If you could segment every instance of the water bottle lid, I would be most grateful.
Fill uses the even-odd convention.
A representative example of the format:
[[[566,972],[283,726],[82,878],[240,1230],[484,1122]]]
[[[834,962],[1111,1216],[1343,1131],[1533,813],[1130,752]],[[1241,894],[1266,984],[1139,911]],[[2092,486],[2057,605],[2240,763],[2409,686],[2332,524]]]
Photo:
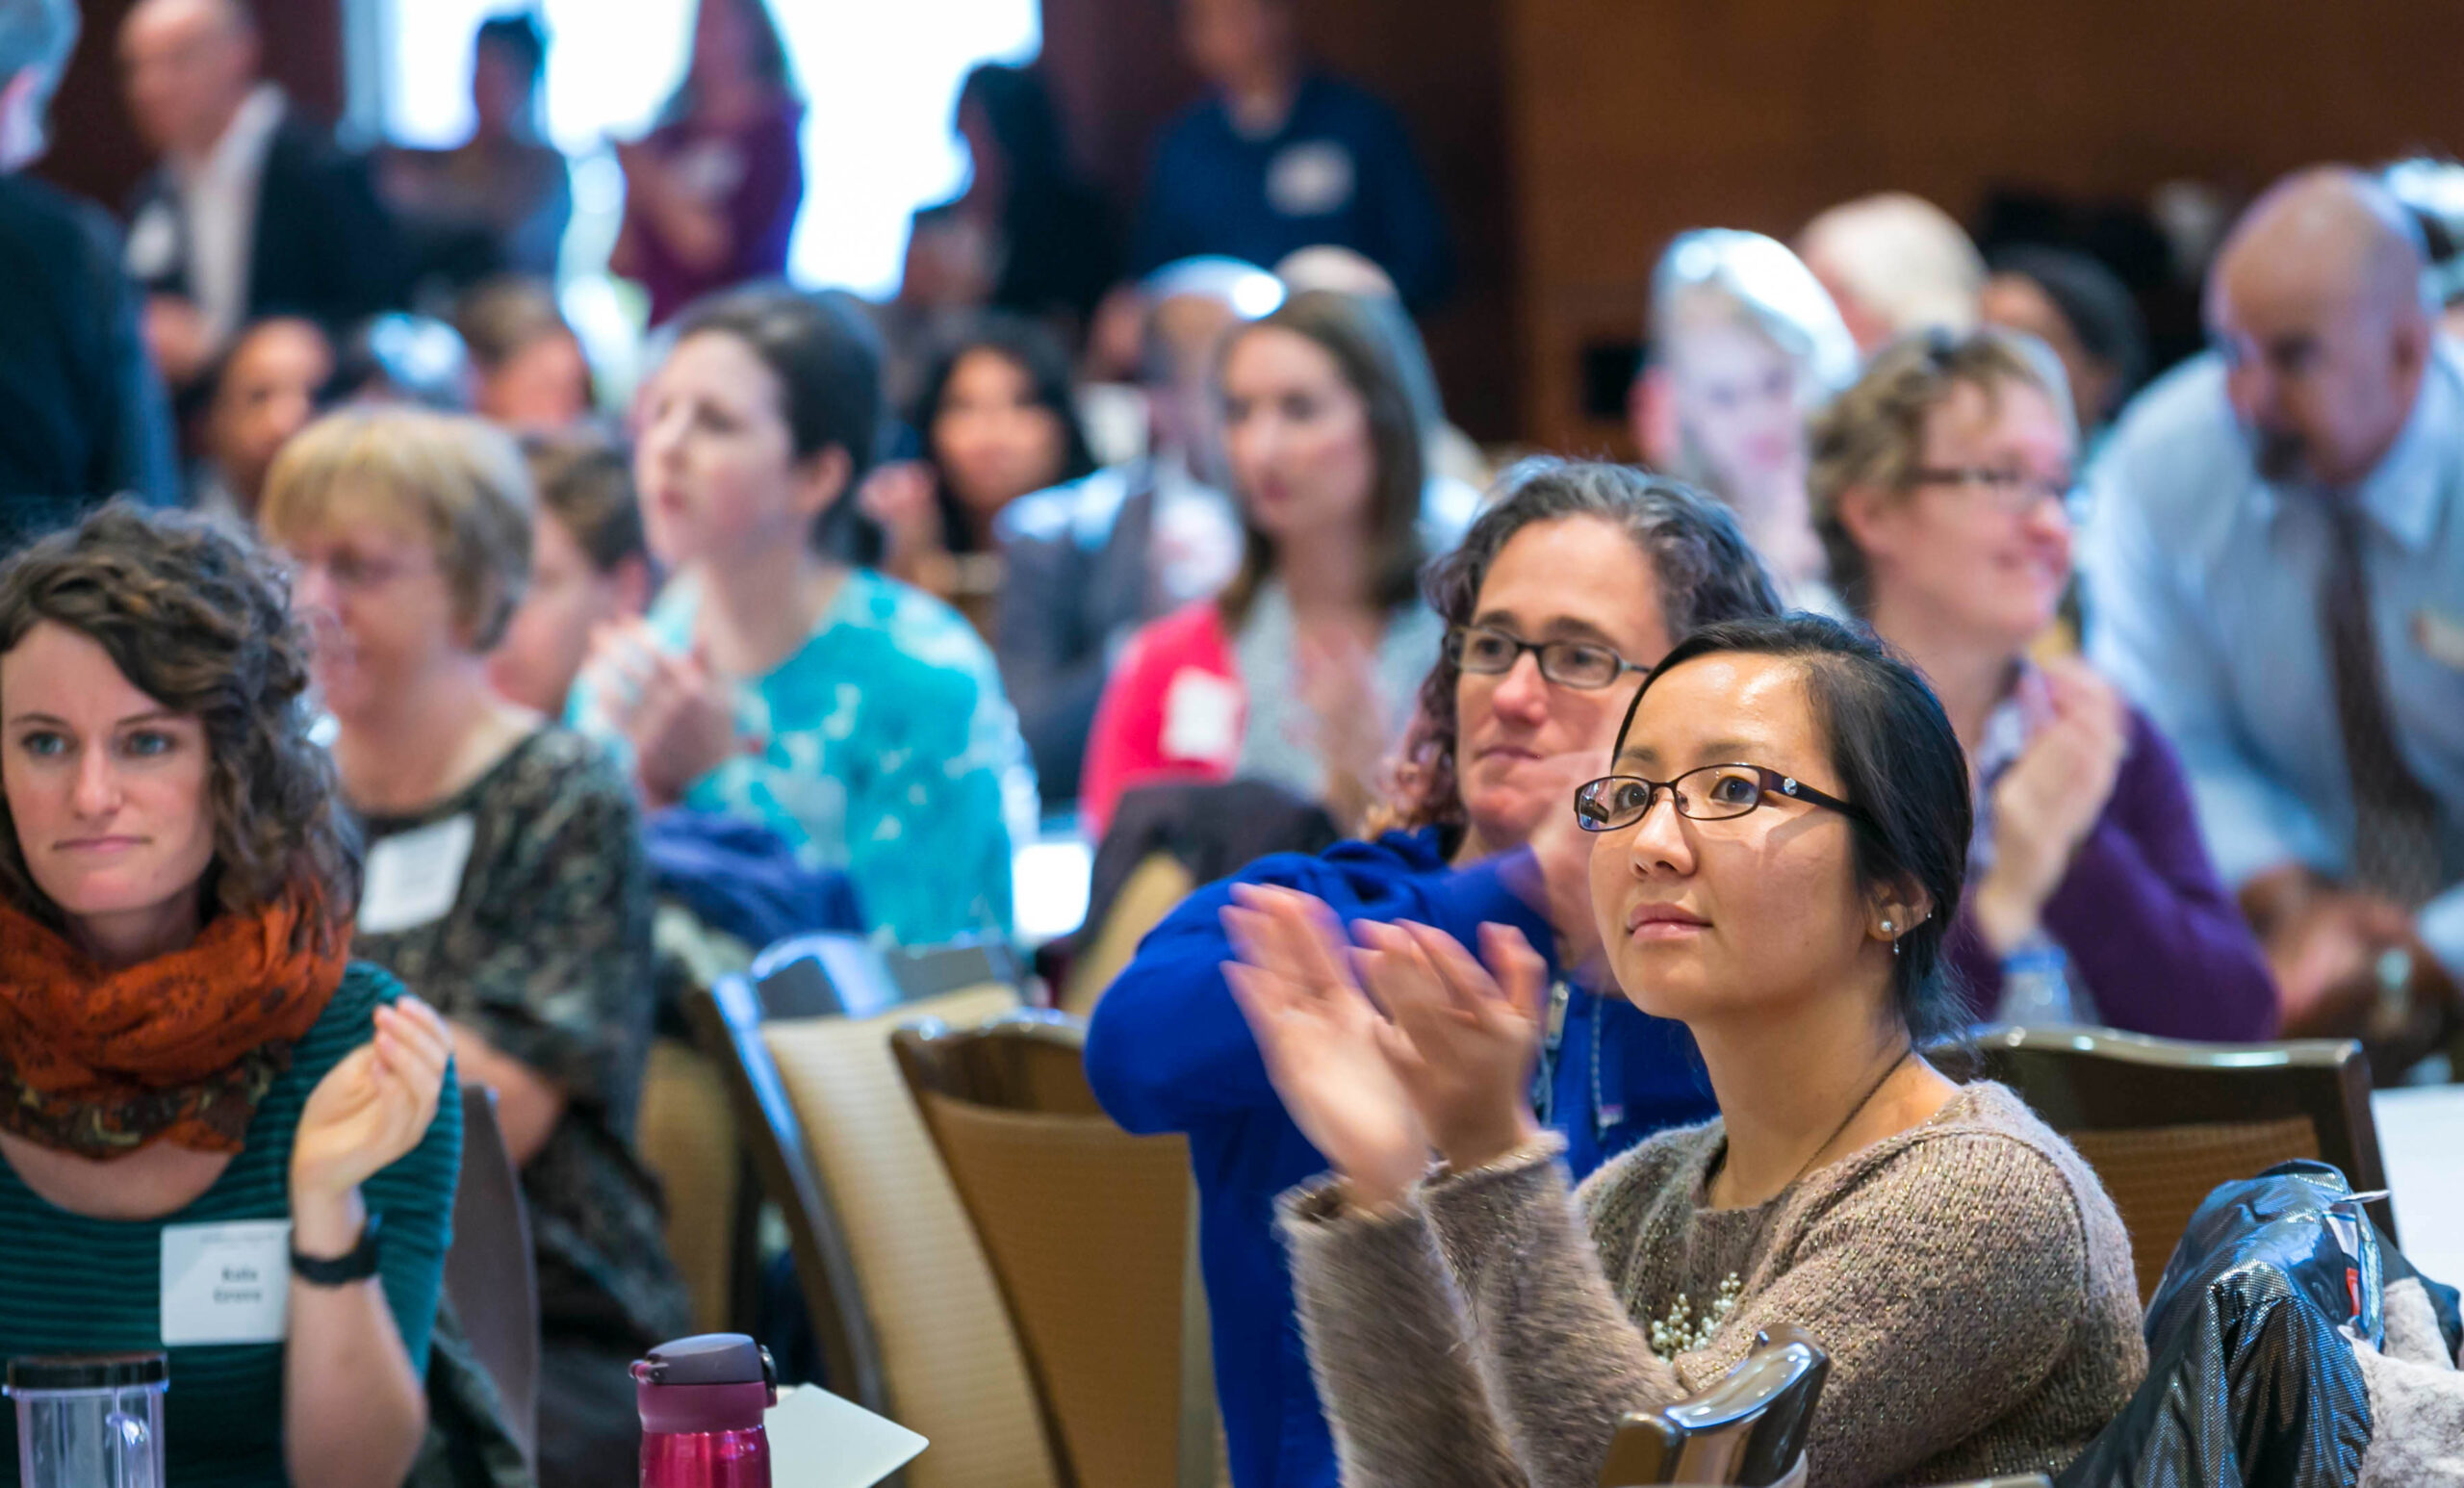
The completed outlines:
[[[665,1343],[651,1350],[636,1371],[636,1376],[655,1385],[770,1384],[776,1379],[768,1352],[747,1335],[716,1332]]]
[[[9,1360],[7,1368],[7,1390],[13,1394],[19,1391],[80,1391],[167,1384],[167,1355],[160,1351],[19,1357]]]

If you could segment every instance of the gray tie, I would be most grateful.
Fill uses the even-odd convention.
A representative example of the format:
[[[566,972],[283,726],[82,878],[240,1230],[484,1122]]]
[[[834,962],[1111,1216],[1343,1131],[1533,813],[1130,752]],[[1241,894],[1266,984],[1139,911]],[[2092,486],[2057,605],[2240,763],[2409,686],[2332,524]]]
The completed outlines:
[[[2331,533],[2330,558],[2319,591],[2319,618],[2326,640],[2336,706],[2356,810],[2352,875],[2359,886],[2386,896],[2407,910],[2418,909],[2442,887],[2435,797],[2411,774],[2397,746],[2371,614],[2369,583],[2362,562],[2362,516],[2349,497],[2330,494],[2322,503]]]

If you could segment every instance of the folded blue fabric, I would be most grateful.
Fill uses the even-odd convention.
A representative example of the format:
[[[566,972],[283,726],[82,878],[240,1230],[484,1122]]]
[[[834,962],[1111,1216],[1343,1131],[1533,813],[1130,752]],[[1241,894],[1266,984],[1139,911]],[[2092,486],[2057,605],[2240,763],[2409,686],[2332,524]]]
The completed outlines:
[[[656,895],[676,900],[709,926],[757,950],[788,936],[824,931],[863,932],[868,928],[853,883],[843,871],[804,867],[783,836],[764,825],[727,814],[679,807],[653,813],[645,822],[644,834]]]

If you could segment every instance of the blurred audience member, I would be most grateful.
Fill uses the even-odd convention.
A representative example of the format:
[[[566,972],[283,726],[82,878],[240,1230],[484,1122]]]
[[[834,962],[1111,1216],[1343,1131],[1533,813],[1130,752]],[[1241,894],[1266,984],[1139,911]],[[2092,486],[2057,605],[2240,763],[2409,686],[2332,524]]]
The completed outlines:
[[[340,726],[332,748],[344,795],[362,823],[369,857],[355,949],[425,997],[449,1021],[461,1078],[495,1090],[505,1144],[522,1173],[537,1257],[542,1340],[538,1436],[542,1488],[596,1488],[634,1473],[640,1433],[627,1363],[656,1343],[691,1330],[684,1292],[664,1245],[656,1187],[631,1145],[652,1018],[650,888],[631,789],[594,744],[500,697],[489,686],[487,654],[501,638],[530,573],[529,479],[509,438],[478,421],[391,407],[345,411],[310,426],[276,460],[262,514],[265,532],[297,562],[297,600],[317,627],[316,673],[321,698]]]
[[[1099,465],[1120,465],[1139,458],[1148,451],[1148,412],[1145,397],[1140,386],[1143,330],[1148,304],[1142,283],[1124,280],[1106,293],[1094,310],[1081,354],[1075,397],[1081,423],[1086,428],[1091,453]]]
[[[1854,200],[1819,214],[1802,230],[1794,248],[1831,295],[1861,353],[1870,354],[1896,337],[1931,327],[1964,333],[1978,324],[1978,300],[1987,276],[1983,260],[1963,227],[1938,206],[1908,192],[1886,192]]]
[[[1145,271],[1193,255],[1224,254],[1266,266],[1313,244],[1352,247],[1383,268],[1414,308],[1426,305],[1445,292],[1450,271],[1446,222],[1399,119],[1376,97],[1307,65],[1296,31],[1297,0],[1177,0],[1184,53],[1212,94],[1170,126],[1157,150],[1145,196],[1134,266]]]
[[[281,575],[253,543],[218,525],[113,504],[0,567],[0,1222],[13,1238],[0,1284],[0,1351],[12,1357],[66,1350],[167,1352],[174,1386],[161,1407],[167,1480],[340,1488],[402,1481],[422,1440],[430,1338],[441,1295],[461,1145],[461,1107],[446,1024],[379,967],[353,958],[351,918],[362,895],[355,845],[336,802],[331,759],[311,736],[309,639],[286,601]],[[275,1319],[244,1322],[199,1289],[166,1286],[163,1259],[212,1233],[285,1304]],[[34,1454],[0,1414],[0,1455]],[[184,1297],[194,1299],[187,1335],[164,1346]]]
[[[1115,662],[1138,627],[1216,593],[1238,566],[1244,537],[1225,487],[1219,419],[1210,381],[1216,354],[1231,327],[1275,309],[1285,298],[1280,283],[1253,266],[1219,257],[1169,265],[1145,281],[1141,377],[1151,432],[1148,454],[1011,504],[996,526],[1004,569],[993,635],[1002,674],[1034,758],[1044,803],[1054,808],[1075,799],[1097,706]]]
[[[552,718],[562,718],[597,629],[645,613],[654,588],[653,575],[630,472],[625,451],[592,436],[573,435],[529,439],[524,449],[537,499],[532,527],[532,564],[527,584],[500,642],[489,656],[489,675],[498,691],[512,702]]]
[[[1654,273],[1648,329],[1652,353],[1629,399],[1635,438],[1648,463],[1711,493],[1731,506],[1792,605],[1827,609],[1826,563],[1807,507],[1808,418],[1857,375],[1858,350],[1830,296],[1797,258],[1773,239],[1741,231],[1707,228],[1682,234],[1667,248]]]
[[[202,443],[204,457],[193,478],[190,504],[208,514],[233,518],[244,526],[254,525],[268,473],[282,448],[315,417],[328,398],[337,369],[334,349],[316,321],[295,317],[274,317],[244,329],[206,381]]]
[[[734,813],[777,830],[814,866],[845,869],[871,922],[908,944],[934,944],[969,932],[1008,933],[1012,923],[1012,846],[1035,830],[1033,776],[989,653],[962,618],[938,602],[867,568],[879,539],[855,499],[882,423],[878,352],[868,326],[845,299],[759,285],[718,296],[692,311],[646,392],[634,466],[649,547],[672,577],[644,621],[603,629],[574,702],[573,716],[629,758],[648,802]]]
[[[1020,497],[1091,475],[1094,467],[1071,398],[1069,359],[1056,341],[1038,323],[1003,315],[985,319],[939,349],[911,419],[922,447],[921,457],[876,471],[860,493],[867,514],[883,527],[887,542],[882,571],[984,618],[978,625],[986,630],[1001,579],[994,523]]]
[[[2024,244],[1995,253],[1980,303],[1982,322],[2036,336],[2054,351],[2066,372],[2086,455],[2092,459],[2114,419],[2146,374],[2149,352],[2145,321],[2130,292],[2105,265],[2083,252]]]
[[[118,46],[128,102],[139,135],[163,160],[137,195],[127,247],[128,269],[149,289],[145,337],[164,374],[175,389],[191,385],[247,321],[270,314],[298,314],[340,328],[399,301],[406,271],[396,232],[376,197],[365,162],[338,151],[329,131],[300,115],[273,85],[259,81],[260,34],[245,0],[140,0],[122,21]]]
[[[2413,218],[2423,236],[2426,254],[2425,295],[2439,310],[2440,330],[2451,337],[2464,336],[2464,163],[2432,156],[2419,156],[2393,162],[2379,172],[2380,183]]]
[[[572,206],[569,173],[564,155],[543,140],[540,93],[548,41],[536,13],[494,15],[479,25],[473,43],[471,94],[475,123],[469,141],[449,149],[391,149],[381,159],[377,182],[403,224],[427,240],[420,278],[440,277],[450,285],[466,284],[494,271],[553,279]]]
[[[805,109],[790,61],[766,0],[698,0],[687,73],[647,139],[616,146],[627,178],[626,216],[609,266],[614,272],[642,281],[650,295],[650,322],[661,325],[689,302],[710,292],[784,273],[788,244],[805,188],[799,134]]]
[[[1402,303],[1395,283],[1377,265],[1349,248],[1319,244],[1291,253],[1273,269],[1291,294],[1325,289],[1359,298],[1380,321],[1394,346],[1422,421],[1424,449],[1428,462],[1429,485],[1424,500],[1424,534],[1431,552],[1450,550],[1468,527],[1495,473],[1476,444],[1448,419],[1438,379],[1417,324]]]
[[[576,332],[562,313],[552,286],[543,280],[506,276],[475,287],[456,306],[453,321],[468,354],[473,380],[472,411],[513,432],[553,433],[573,427],[592,415],[596,401],[592,371]]]
[[[2389,1065],[2430,1045],[2451,1021],[2464,956],[2464,357],[2435,333],[2422,291],[2423,258],[2413,225],[2381,190],[2354,172],[2328,167],[2290,176],[2251,207],[2208,279],[2207,317],[2216,350],[2169,375],[2132,405],[2097,468],[2087,553],[2092,655],[2180,747],[2212,850],[2268,946],[2292,1031],[2373,1032]]]
[[[79,34],[74,0],[0,0],[0,277],[11,287],[0,306],[0,552],[18,537],[59,524],[103,497],[129,491],[157,505],[176,500],[177,479],[166,400],[141,340],[137,294],[121,268],[118,233],[105,213],[16,173],[42,154],[48,141],[47,107]]]
[[[1517,925],[1566,977],[1552,989],[1552,1030],[1534,1085],[1541,1121],[1565,1135],[1568,1167],[1581,1176],[1656,1130],[1703,1118],[1711,1107],[1693,1045],[1675,1025],[1573,985],[1572,974],[1599,943],[1586,895],[1550,910],[1527,902],[1529,848],[1549,839],[1578,861],[1588,848],[1567,809],[1575,783],[1603,768],[1640,675],[1696,625],[1777,613],[1777,596],[1732,522],[1707,500],[1625,467],[1538,461],[1517,470],[1458,549],[1431,566],[1424,587],[1450,637],[1422,682],[1403,769],[1381,812],[1388,829],[1315,857],[1278,853],[1192,896],[1151,934],[1095,1008],[1087,1051],[1088,1077],[1107,1111],[1132,1131],[1186,1134],[1198,1185],[1216,1373],[1236,1484],[1331,1485],[1337,1459],[1297,1338],[1288,1269],[1270,1225],[1275,1196],[1322,1169],[1324,1160],[1283,1112],[1222,971],[1237,953],[1221,912],[1261,885],[1301,890],[1322,899],[1344,922],[1413,918],[1471,936],[1484,919]]]
[[[1355,824],[1375,795],[1382,766],[1408,715],[1412,691],[1438,648],[1443,627],[1416,596],[1424,466],[1419,414],[1386,332],[1360,300],[1316,291],[1232,333],[1217,364],[1227,458],[1246,531],[1242,565],[1221,596],[1159,619],[1132,638],[1096,711],[1083,779],[1082,808],[1098,838],[1121,791],[1158,779],[1262,779],[1324,805],[1339,824]]]
[[[2078,442],[2061,365],[2039,341],[1989,329],[1960,338],[1938,332],[1894,343],[1814,422],[1814,505],[1835,582],[1851,608],[1928,677],[1966,754],[1978,790],[1966,892],[1946,950],[1972,1019],[2102,1026],[2179,1039],[2253,1041],[2273,1036],[2278,1013],[2267,964],[2202,846],[2181,765],[2161,733],[2092,670],[2073,657],[2033,662],[2028,650],[2051,627],[2069,580],[2071,535],[2064,501],[2072,485]]]
[[[1075,340],[1117,269],[1118,254],[1102,198],[1078,177],[1041,76],[1032,68],[986,63],[970,71],[961,90],[954,125],[972,160],[971,177],[963,193],[914,214],[902,286],[937,304],[995,309],[1047,321]]]

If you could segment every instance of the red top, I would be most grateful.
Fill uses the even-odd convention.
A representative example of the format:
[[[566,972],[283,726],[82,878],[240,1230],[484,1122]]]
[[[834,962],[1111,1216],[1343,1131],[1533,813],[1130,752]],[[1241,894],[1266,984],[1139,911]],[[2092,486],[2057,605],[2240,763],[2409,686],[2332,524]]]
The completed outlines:
[[[1080,809],[1091,838],[1099,842],[1121,794],[1131,787],[1166,780],[1224,781],[1231,778],[1240,756],[1247,711],[1245,691],[1219,607],[1211,600],[1194,603],[1144,626],[1133,635],[1104,691],[1093,722],[1082,780]]]

